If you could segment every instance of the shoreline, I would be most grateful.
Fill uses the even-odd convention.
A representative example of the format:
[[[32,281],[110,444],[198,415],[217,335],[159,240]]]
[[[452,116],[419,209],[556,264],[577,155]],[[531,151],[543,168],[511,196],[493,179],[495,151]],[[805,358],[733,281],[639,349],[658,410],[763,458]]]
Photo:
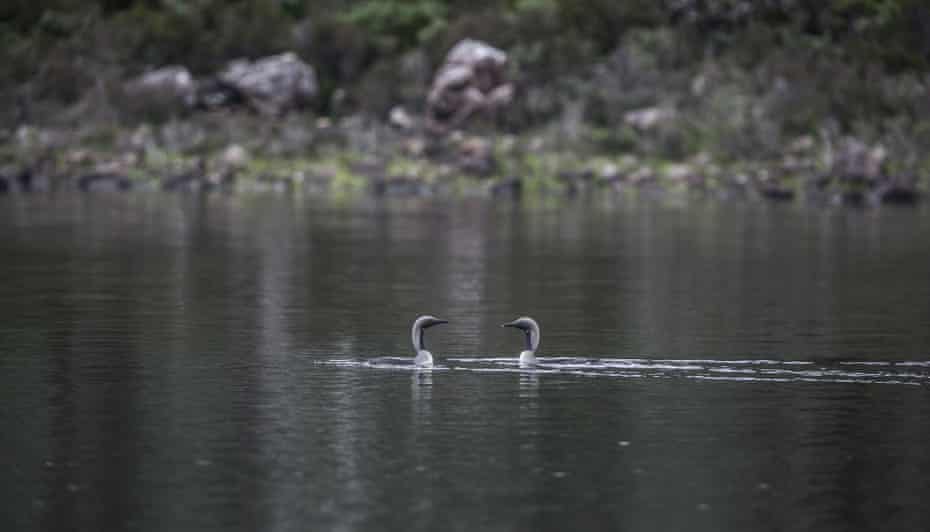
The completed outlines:
[[[291,190],[312,194],[362,194],[404,197],[468,196],[513,197],[528,195],[567,197],[593,192],[623,193],[627,191],[649,195],[703,196],[825,205],[917,204],[927,196],[924,184],[887,175],[882,152],[848,139],[845,145],[824,147],[812,137],[798,138],[778,159],[722,161],[703,152],[677,160],[638,156],[634,150],[605,150],[592,140],[598,132],[588,129],[569,138],[555,126],[515,135],[481,127],[437,137],[416,128],[404,128],[354,115],[337,120],[300,113],[272,121],[254,114],[229,111],[199,114],[158,124],[144,123],[136,125],[92,124],[79,127],[40,128],[26,125],[0,136],[0,193],[24,193],[48,190],[81,192],[159,189],[167,191],[213,191]],[[650,131],[635,132],[648,140]]]
[[[511,136],[493,131],[458,132],[439,138],[354,116],[337,122],[302,114],[269,125],[260,117],[244,114],[218,113],[156,125],[118,126],[86,126],[82,129],[21,127],[0,142],[0,193],[26,193],[50,190],[79,192],[151,190],[248,192],[266,190],[296,191],[317,195],[362,195],[404,197],[467,197],[512,198],[527,195],[563,197],[600,192],[703,197],[850,206],[921,203],[927,192],[915,181],[904,185],[882,173],[841,175],[837,167],[850,164],[842,159],[825,165],[810,138],[801,138],[779,160],[722,162],[703,153],[681,160],[638,157],[628,150],[612,153],[593,149],[585,139],[564,140],[545,131]]]

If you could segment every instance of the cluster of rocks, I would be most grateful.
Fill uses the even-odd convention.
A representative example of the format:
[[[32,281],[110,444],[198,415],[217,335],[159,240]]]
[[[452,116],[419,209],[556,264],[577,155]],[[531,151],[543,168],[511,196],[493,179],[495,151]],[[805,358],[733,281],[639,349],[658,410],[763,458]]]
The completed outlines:
[[[805,196],[825,203],[855,205],[888,203],[909,204],[919,200],[917,177],[897,174],[888,171],[888,152],[883,145],[870,145],[858,139],[849,137],[841,139],[822,153],[820,164],[826,170],[819,170],[815,155],[816,144],[813,138],[806,136],[798,139],[787,148],[780,167],[755,173],[754,180],[761,195],[772,200],[792,200],[802,191]]]
[[[916,176],[893,174],[887,171],[888,153],[882,145],[870,146],[856,138],[845,138],[839,144],[835,152],[831,172],[816,179],[813,184],[817,190],[830,194],[832,201],[856,204],[865,202],[874,203],[914,203],[918,197]]]
[[[472,117],[478,115],[493,115],[512,101],[515,87],[507,78],[508,57],[505,52],[481,41],[465,39],[453,47],[436,73],[425,100],[425,117],[422,121],[400,106],[392,108],[387,121],[392,127],[417,134],[409,143],[409,155],[422,156],[433,141],[423,139],[442,139],[451,132],[451,149],[446,152],[466,175],[490,176],[497,165],[489,141],[476,137],[456,138],[455,129]],[[278,117],[307,106],[318,96],[319,86],[314,69],[291,52],[251,61],[243,59],[233,61],[217,74],[198,79],[184,66],[168,66],[147,72],[124,84],[124,93],[129,100],[144,105],[160,105],[169,109],[206,110],[242,104],[263,116]]]
[[[32,170],[27,168],[26,169],[14,170],[8,169],[5,171],[0,170],[0,194],[8,193],[15,190],[28,191],[32,190],[34,186],[34,176]]]
[[[80,190],[126,190],[143,183],[169,190],[225,188],[231,186],[238,176],[249,175],[256,184],[289,187],[296,182],[332,184],[342,173],[368,185],[376,195],[433,195],[458,175],[485,178],[480,187],[492,196],[520,196],[530,180],[540,178],[548,189],[571,196],[586,190],[617,189],[667,190],[674,188],[710,190],[725,194],[753,195],[777,201],[794,199],[797,195],[845,204],[894,202],[909,203],[918,200],[917,179],[888,173],[887,149],[848,137],[832,144],[804,136],[788,146],[781,163],[746,163],[725,168],[703,153],[676,163],[654,163],[628,155],[579,163],[532,139],[515,149],[516,140],[464,134],[459,127],[473,116],[492,116],[513,101],[515,89],[508,77],[507,53],[480,41],[465,39],[453,47],[436,73],[426,97],[422,121],[400,106],[390,110],[386,127],[405,132],[390,142],[389,154],[366,154],[370,159],[342,169],[286,169],[283,175],[256,170],[249,152],[265,149],[241,138],[221,140],[227,148],[169,165],[151,161],[150,152],[202,152],[181,137],[208,136],[203,130],[185,133],[182,126],[162,128],[157,142],[148,126],[141,127],[109,157],[80,148],[68,149],[67,143],[40,139],[26,131],[16,134],[20,144],[40,145],[64,152],[56,171]],[[379,135],[375,126],[346,119],[337,125],[323,117],[313,125],[287,114],[311,104],[320,90],[314,69],[291,51],[253,61],[242,59],[233,61],[218,73],[198,79],[184,66],[169,66],[149,71],[124,84],[127,98],[193,110],[242,105],[256,112],[234,115],[281,126],[281,139],[292,138],[302,147],[307,139],[331,130],[345,136]],[[645,137],[677,127],[678,113],[673,107],[634,108],[623,115],[624,126]],[[24,171],[0,167],[0,193],[49,186],[41,157]],[[156,169],[160,178],[132,179]],[[285,150],[290,156],[308,151],[299,147]],[[550,164],[526,164],[530,160],[541,161],[549,157]]]
[[[271,116],[280,116],[290,111],[300,109],[312,102],[319,89],[314,69],[291,51],[253,61],[242,59],[231,62],[224,70],[213,76],[198,80],[184,66],[168,66],[147,72],[125,84],[125,91],[128,97],[176,104],[187,109],[209,109],[241,103],[264,115]]]
[[[123,151],[107,156],[80,148],[64,149],[58,163],[59,180],[50,180],[42,164],[26,170],[0,169],[0,192],[39,190],[54,185],[86,190],[125,190],[136,187],[159,188],[166,190],[220,190],[235,187],[290,189],[299,185],[303,190],[324,191],[350,183],[353,190],[369,190],[372,194],[391,196],[428,196],[454,191],[502,197],[518,197],[528,190],[566,196],[610,190],[620,192],[634,190],[651,195],[688,190],[720,197],[762,198],[773,201],[804,200],[824,204],[914,203],[919,195],[915,180],[890,177],[885,148],[847,137],[827,151],[805,136],[791,145],[780,164],[748,162],[725,165],[702,153],[680,162],[658,162],[629,155],[575,159],[571,153],[550,152],[543,143],[503,136],[494,142],[480,136],[457,133],[444,137],[439,148],[399,144],[355,162],[306,158],[282,164],[256,159],[256,149],[233,143],[213,154],[164,162],[145,154],[152,141],[138,130]],[[460,181],[467,174],[483,178]]]
[[[313,67],[303,61],[292,51],[252,61],[240,59],[231,62],[219,73],[198,80],[185,66],[173,65],[152,70],[128,81],[123,90],[129,99],[171,104],[188,109],[210,109],[238,104],[243,104],[263,115],[274,117],[308,106],[319,94],[319,84]],[[444,133],[460,125],[472,115],[495,112],[513,100],[514,86],[507,79],[508,56],[505,52],[483,42],[467,39],[455,45],[436,74],[426,98],[426,124],[432,133]],[[417,122],[402,107],[391,110],[389,121],[404,129],[412,129]]]

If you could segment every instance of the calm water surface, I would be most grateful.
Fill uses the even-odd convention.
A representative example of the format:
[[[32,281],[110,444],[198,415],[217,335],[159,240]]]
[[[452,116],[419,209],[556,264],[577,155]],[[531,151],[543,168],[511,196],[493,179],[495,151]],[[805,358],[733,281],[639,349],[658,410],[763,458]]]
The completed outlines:
[[[581,200],[566,204],[423,200],[318,202],[274,196],[180,196],[146,194],[0,198],[0,529],[5,530],[755,530],[930,530],[930,212],[923,210],[820,210],[793,206]],[[498,325],[526,313],[543,324],[543,367],[523,372],[505,358],[521,350],[521,336]],[[427,333],[440,367],[415,372],[397,357],[410,353],[408,326],[422,312],[452,321]]]

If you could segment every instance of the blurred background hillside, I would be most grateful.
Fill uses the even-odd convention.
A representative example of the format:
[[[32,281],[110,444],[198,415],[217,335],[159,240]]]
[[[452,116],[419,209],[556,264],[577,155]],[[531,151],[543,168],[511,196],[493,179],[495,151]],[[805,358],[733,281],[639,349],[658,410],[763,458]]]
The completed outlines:
[[[0,98],[7,103],[0,111],[8,139],[19,125],[108,123],[120,126],[164,122],[189,112],[142,107],[119,92],[128,79],[167,65],[183,65],[195,76],[209,76],[237,58],[254,59],[289,51],[313,67],[319,87],[307,110],[315,117],[366,117],[383,122],[397,106],[415,115],[423,112],[430,83],[449,49],[465,38],[481,40],[508,53],[507,71],[517,94],[507,110],[493,121],[490,130],[516,134],[556,130],[574,153],[633,153],[662,160],[736,162],[747,158],[778,163],[774,174],[803,167],[807,173],[827,172],[841,164],[880,167],[880,171],[863,171],[866,180],[894,174],[911,186],[925,181],[930,143],[930,6],[919,0],[623,0],[360,0],[346,1],[314,0],[11,0],[0,5]],[[795,158],[783,165],[787,153]]]
[[[669,71],[693,74],[712,61],[751,75],[762,90],[767,80],[782,79],[786,84],[806,82],[829,101],[807,101],[799,94],[800,108],[790,113],[788,126],[801,129],[826,113],[846,124],[895,109],[894,94],[882,90],[881,78],[926,72],[930,58],[930,7],[918,0],[767,0],[752,2],[733,0],[572,0],[361,0],[347,1],[309,0],[11,0],[0,5],[0,80],[6,101],[17,101],[21,108],[37,101],[73,103],[98,83],[111,83],[154,67],[182,63],[196,73],[210,73],[235,57],[258,57],[292,49],[317,69],[323,86],[318,108],[322,113],[331,109],[333,92],[344,87],[360,110],[379,112],[399,100],[416,98],[417,66],[429,72],[456,41],[467,37],[484,40],[510,52],[526,86],[558,88],[562,98],[597,98],[569,81],[597,74],[593,70],[627,47],[642,78]],[[563,101],[525,102],[531,112],[555,111]],[[656,90],[673,81],[653,79]]]

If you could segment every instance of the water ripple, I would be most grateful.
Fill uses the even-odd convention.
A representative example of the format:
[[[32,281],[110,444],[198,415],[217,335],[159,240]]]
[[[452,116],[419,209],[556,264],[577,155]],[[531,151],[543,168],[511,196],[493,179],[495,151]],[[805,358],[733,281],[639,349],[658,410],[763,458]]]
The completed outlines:
[[[449,365],[437,364],[432,370],[449,370],[485,373],[515,373],[554,374],[588,377],[615,378],[675,378],[730,382],[775,382],[884,384],[930,386],[930,361],[838,361],[776,360],[660,359],[593,357],[540,357],[538,364],[532,367],[521,367],[515,357],[452,357],[441,360]],[[316,363],[342,367],[360,367],[384,370],[423,370],[414,366],[410,357],[383,356],[369,359],[342,359],[321,360]]]

